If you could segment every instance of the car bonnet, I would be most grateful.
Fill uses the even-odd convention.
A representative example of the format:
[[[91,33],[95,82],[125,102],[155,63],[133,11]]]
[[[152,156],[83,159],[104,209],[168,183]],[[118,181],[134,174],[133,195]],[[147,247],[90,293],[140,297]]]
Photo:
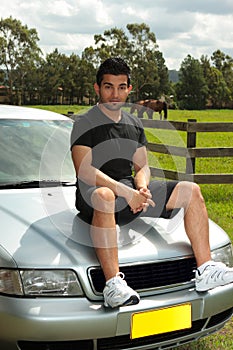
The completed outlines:
[[[80,243],[76,235],[74,224],[77,212],[71,205],[74,201],[74,187],[64,189],[56,188],[32,189],[8,190],[2,190],[0,194],[1,230],[0,245],[5,252],[8,252],[19,267],[24,268],[35,267],[39,268],[56,266],[57,267],[70,267],[89,262],[96,259],[89,242],[86,238]]]
[[[1,190],[0,194],[1,228],[0,244],[5,255],[10,256],[20,268],[41,268],[45,267],[72,268],[78,266],[87,266],[99,265],[89,236],[89,225],[82,221],[74,207],[75,199],[75,187],[62,187],[10,190]],[[192,250],[184,229],[182,210],[174,218],[169,220],[152,218],[145,218],[137,219],[128,225],[118,228],[119,260],[121,264],[128,263],[138,263],[142,262],[177,258],[192,255]],[[223,230],[210,221],[212,249],[229,243],[229,239]]]

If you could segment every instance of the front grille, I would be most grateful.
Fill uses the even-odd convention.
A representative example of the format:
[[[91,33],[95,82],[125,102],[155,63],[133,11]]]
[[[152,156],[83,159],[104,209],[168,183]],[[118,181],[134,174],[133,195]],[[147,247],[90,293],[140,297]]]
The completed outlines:
[[[179,284],[191,281],[194,277],[194,271],[196,268],[196,263],[195,258],[187,258],[183,259],[175,260],[170,261],[140,264],[131,265],[127,266],[122,266],[120,269],[125,275],[128,285],[135,290],[143,290],[156,288],[170,286],[175,284]],[[90,268],[89,272],[93,287],[96,293],[102,293],[103,289],[105,285],[105,280],[102,269],[98,267],[94,268]]]
[[[232,316],[233,312],[233,308],[226,310],[222,312],[211,317],[210,321],[208,323],[207,328],[210,328],[218,325],[222,323],[223,322],[225,322]]]

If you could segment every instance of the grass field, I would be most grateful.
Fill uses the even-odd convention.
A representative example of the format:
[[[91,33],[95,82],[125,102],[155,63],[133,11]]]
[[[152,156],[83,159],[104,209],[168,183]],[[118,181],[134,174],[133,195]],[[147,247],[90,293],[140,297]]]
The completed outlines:
[[[205,199],[209,215],[209,217],[222,227],[229,235],[233,243],[233,184],[221,185],[201,185],[202,192]],[[233,319],[231,319],[223,329],[217,333],[193,343],[181,346],[176,349],[183,350],[228,350],[233,349]],[[190,111],[168,110],[168,120],[181,121],[186,121],[189,119],[195,119],[199,122],[233,122],[233,110],[216,110]],[[197,159],[196,164],[196,173],[233,173],[233,158],[210,158],[208,159]],[[199,133],[197,136],[197,147],[233,147],[233,132],[226,133]],[[145,131],[150,142],[155,141],[171,145],[182,146],[186,145],[186,133],[182,132],[173,132],[149,129]],[[164,168],[174,170],[184,171],[185,165],[185,161],[179,157],[164,156],[149,154],[149,161],[151,166]],[[82,113],[90,107],[76,106],[33,106],[38,108],[50,110],[60,113],[67,114],[69,110],[77,114]],[[154,119],[158,119],[158,115],[154,114]]]
[[[208,208],[209,216],[217,223],[226,230],[233,243],[233,184],[208,185],[204,184],[200,186]],[[200,122],[233,122],[233,110],[184,111],[170,110],[169,113],[169,120],[180,121],[186,121],[192,118]],[[210,174],[233,173],[233,159],[229,157],[223,158],[196,158],[196,173]],[[215,132],[213,133],[207,132],[205,133],[197,133],[197,147],[233,147],[233,132]],[[186,132],[182,132],[150,129],[146,130],[148,141],[177,146],[181,146],[185,147],[186,143]],[[177,170],[181,172],[185,172],[186,162],[184,158],[167,155],[149,153],[149,161],[152,166],[172,170]]]

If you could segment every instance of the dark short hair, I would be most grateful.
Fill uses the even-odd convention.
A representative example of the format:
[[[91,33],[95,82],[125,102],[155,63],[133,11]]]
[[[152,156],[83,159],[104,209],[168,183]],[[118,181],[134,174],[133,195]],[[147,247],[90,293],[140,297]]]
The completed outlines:
[[[96,77],[96,81],[98,85],[99,86],[100,86],[103,79],[103,75],[105,74],[120,75],[126,75],[128,79],[127,82],[128,86],[130,86],[130,69],[126,62],[121,58],[119,57],[115,57],[113,58],[109,58],[104,61],[100,66],[97,72]]]

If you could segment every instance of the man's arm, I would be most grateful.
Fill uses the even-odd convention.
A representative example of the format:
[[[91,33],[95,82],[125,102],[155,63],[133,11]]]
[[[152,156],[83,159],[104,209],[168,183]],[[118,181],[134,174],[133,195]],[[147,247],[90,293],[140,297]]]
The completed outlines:
[[[76,171],[76,175],[78,178],[86,183],[91,186],[105,186],[110,188],[113,190],[114,184],[115,186],[115,181],[105,174],[94,167],[92,165],[92,152],[91,148],[87,146],[76,145],[72,147],[72,157],[74,165]]]
[[[144,195],[140,194],[140,192],[129,187],[113,179],[101,171],[92,166],[92,151],[90,147],[78,145],[72,146],[72,157],[77,177],[84,182],[91,186],[101,186],[110,188],[116,196],[121,196],[125,198],[127,202],[130,206],[133,212],[137,212],[138,208],[142,208],[144,203],[147,201]]]
[[[133,163],[135,172],[135,176],[134,179],[135,185],[140,194],[142,194],[147,200],[146,206],[145,204],[142,208],[145,212],[149,205],[155,206],[155,204],[151,199],[151,194],[148,188],[148,186],[150,179],[150,169],[148,163],[147,151],[145,146],[141,146],[143,147],[138,148],[134,155],[133,159]],[[139,207],[138,210],[140,209]]]
[[[134,155],[133,159],[133,163],[135,172],[135,177],[134,179],[135,185],[138,190],[142,188],[147,188],[148,185],[150,180],[150,170],[148,164],[147,151],[145,146],[138,148]]]

